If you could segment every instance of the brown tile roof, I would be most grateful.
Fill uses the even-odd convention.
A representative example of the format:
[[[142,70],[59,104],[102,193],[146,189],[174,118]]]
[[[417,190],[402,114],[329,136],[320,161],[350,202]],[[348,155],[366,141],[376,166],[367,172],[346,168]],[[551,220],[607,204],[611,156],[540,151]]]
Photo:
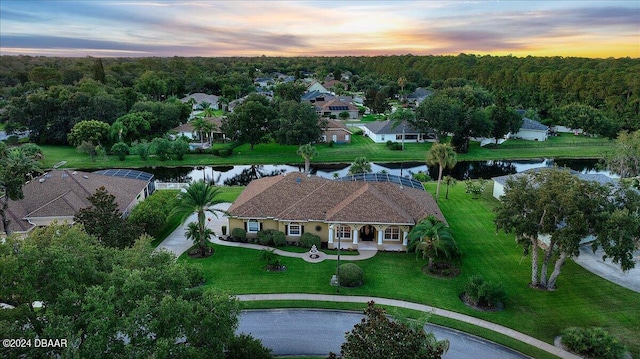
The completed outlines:
[[[115,196],[120,211],[123,213],[140,192],[146,187],[148,182],[144,180],[116,177],[105,175],[69,170],[52,170],[29,182],[23,187],[24,199],[17,201],[9,200],[9,213],[11,217],[10,231],[26,231],[34,227],[27,219],[34,218],[52,217],[56,218],[73,217],[79,209],[91,206],[87,198],[95,193],[98,188],[104,186],[109,193]],[[0,222],[0,231],[4,233],[4,227]]]
[[[335,181],[315,176],[307,176],[302,173],[296,172],[282,176],[262,178],[251,182],[228,211],[233,217],[248,218],[271,218],[284,221],[307,221],[314,220],[328,222],[398,224],[414,224],[428,215],[434,215],[446,223],[445,219],[431,195],[427,192],[387,182]]]
[[[216,117],[204,117],[205,120],[214,124],[215,128],[213,132],[216,133],[222,133],[221,128],[222,122],[222,118]],[[176,127],[172,129],[177,132],[193,132],[193,126],[191,122],[187,122]]]

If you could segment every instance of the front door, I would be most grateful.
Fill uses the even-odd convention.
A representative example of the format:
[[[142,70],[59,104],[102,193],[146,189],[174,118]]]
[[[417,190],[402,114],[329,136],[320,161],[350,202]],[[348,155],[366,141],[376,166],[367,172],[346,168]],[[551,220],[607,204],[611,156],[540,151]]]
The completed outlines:
[[[361,228],[359,232],[360,238],[363,241],[373,241],[375,238],[375,228],[370,225],[366,225]]]

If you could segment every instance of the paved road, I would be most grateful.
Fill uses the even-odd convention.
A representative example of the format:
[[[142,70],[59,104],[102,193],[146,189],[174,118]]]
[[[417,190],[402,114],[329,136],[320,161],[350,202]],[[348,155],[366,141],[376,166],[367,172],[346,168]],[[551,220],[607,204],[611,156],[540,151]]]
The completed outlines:
[[[275,310],[257,310],[243,311],[240,316],[238,332],[248,333],[262,340],[263,345],[272,349],[275,355],[286,355],[327,356],[330,351],[339,353],[341,345],[344,341],[345,333],[363,318],[363,314],[354,312],[318,310],[308,309],[279,309]],[[469,359],[488,358],[522,359],[528,357],[518,352],[481,338],[454,330],[429,324],[425,326],[426,330],[434,333],[439,340],[447,338],[450,342],[450,349],[443,358]]]

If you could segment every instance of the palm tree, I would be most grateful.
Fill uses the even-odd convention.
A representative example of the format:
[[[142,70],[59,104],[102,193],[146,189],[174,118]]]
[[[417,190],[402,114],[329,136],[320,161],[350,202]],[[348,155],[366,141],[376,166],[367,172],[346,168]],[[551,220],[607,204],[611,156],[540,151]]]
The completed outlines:
[[[453,237],[453,233],[451,229],[442,222],[432,215],[420,221],[408,234],[409,243],[407,249],[411,251],[422,252],[423,258],[428,258],[428,266],[432,267],[434,259],[444,257],[449,259],[459,254],[459,249],[456,242]]]
[[[187,226],[185,233],[186,238],[192,240],[195,244],[199,244],[201,238],[200,227],[198,222],[190,222]],[[210,228],[204,227],[204,239],[209,240],[215,233]]]
[[[351,175],[362,173],[371,173],[372,171],[371,165],[369,161],[368,161],[366,157],[360,157],[355,159],[355,160],[352,164],[349,169],[348,174]]]
[[[207,233],[205,226],[205,216],[207,211],[217,217],[219,213],[225,213],[224,211],[212,208],[211,207],[217,204],[223,203],[224,201],[216,198],[219,194],[219,189],[207,183],[203,180],[190,183],[179,196],[179,204],[172,210],[171,215],[180,218],[183,224],[192,213],[197,213],[198,237],[198,242],[201,252],[201,256],[205,256]],[[215,235],[212,231],[210,235]]]
[[[445,199],[448,199],[449,187],[454,187],[457,183],[456,179],[451,176],[447,175],[443,177],[444,184],[445,182],[446,190]]]
[[[204,145],[204,138],[203,133],[204,129],[206,126],[206,121],[202,118],[196,118],[191,121],[191,122],[194,132],[198,133],[198,137],[199,137],[201,141],[201,145]]]
[[[434,143],[427,153],[427,157],[426,159],[427,165],[431,166],[437,164],[439,168],[437,187],[436,194],[436,202],[438,201],[439,197],[440,186],[442,178],[443,170],[446,168],[453,168],[457,162],[456,154],[452,146],[448,144],[444,143]]]
[[[305,162],[305,173],[310,173],[310,160],[314,157],[318,155],[318,150],[309,143],[308,144],[302,145],[298,148],[297,153],[299,155],[303,157]]]
[[[203,124],[201,130],[203,134],[206,134],[206,136],[209,146],[211,146],[212,142],[213,132],[215,128],[215,127],[214,123],[205,119]]]
[[[25,150],[20,147],[9,149],[5,147],[0,150],[0,191],[3,195],[0,198],[1,205],[0,210],[0,215],[5,233],[9,236],[10,232],[9,226],[11,221],[7,218],[9,204],[9,200],[19,200],[24,198],[24,194],[22,188],[30,174],[42,172],[39,162],[35,159],[42,155],[30,150]]]

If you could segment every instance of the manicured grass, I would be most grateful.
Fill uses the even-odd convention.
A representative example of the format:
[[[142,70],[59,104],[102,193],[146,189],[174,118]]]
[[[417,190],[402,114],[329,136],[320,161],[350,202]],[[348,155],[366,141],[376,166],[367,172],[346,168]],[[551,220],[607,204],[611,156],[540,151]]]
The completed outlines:
[[[235,148],[231,157],[223,158],[209,154],[187,154],[183,161],[172,160],[160,161],[152,157],[143,162],[138,155],[127,155],[125,161],[120,161],[114,156],[107,156],[106,160],[91,161],[88,155],[80,152],[69,146],[41,146],[45,155],[43,167],[48,168],[61,161],[68,161],[64,168],[129,168],[153,166],[180,166],[262,164],[300,164],[304,161],[296,153],[298,145],[257,144],[252,151],[247,143]],[[601,158],[611,142],[606,139],[581,137],[568,134],[552,138],[547,141],[541,142],[518,140],[510,140],[495,148],[480,147],[478,142],[471,142],[469,153],[457,155],[459,160],[489,160],[539,158]],[[423,162],[431,143],[405,143],[405,151],[394,151],[387,148],[385,144],[377,144],[367,137],[353,135],[351,144],[316,144],[319,155],[313,159],[311,163],[348,163],[363,155],[373,162],[398,162],[411,161]]]
[[[425,276],[420,269],[426,261],[416,259],[415,254],[380,252],[374,258],[356,263],[364,270],[366,281],[362,287],[351,289],[341,287],[340,294],[385,297],[425,304],[466,314],[494,322],[517,330],[550,343],[565,328],[571,326],[601,326],[619,338],[631,349],[632,355],[640,355],[640,315],[640,294],[613,284],[585,270],[571,261],[566,263],[558,280],[558,290],[549,292],[534,290],[528,287],[530,276],[530,258],[522,258],[522,249],[516,246],[513,236],[495,232],[492,209],[498,204],[491,196],[491,187],[476,201],[464,192],[464,185],[451,188],[449,200],[441,199],[440,206],[448,221],[464,254],[461,276],[451,279],[441,279]],[[216,254],[211,258],[195,261],[203,264],[208,284],[235,294],[256,293],[335,293],[336,289],[330,286],[330,279],[335,270],[335,260],[311,264],[295,258],[280,258],[288,270],[280,273],[265,272],[259,251],[221,246],[216,246]],[[458,297],[467,278],[479,273],[489,280],[500,283],[505,287],[508,297],[505,310],[495,313],[479,312],[465,306]],[[427,185],[433,193],[435,183]]]

